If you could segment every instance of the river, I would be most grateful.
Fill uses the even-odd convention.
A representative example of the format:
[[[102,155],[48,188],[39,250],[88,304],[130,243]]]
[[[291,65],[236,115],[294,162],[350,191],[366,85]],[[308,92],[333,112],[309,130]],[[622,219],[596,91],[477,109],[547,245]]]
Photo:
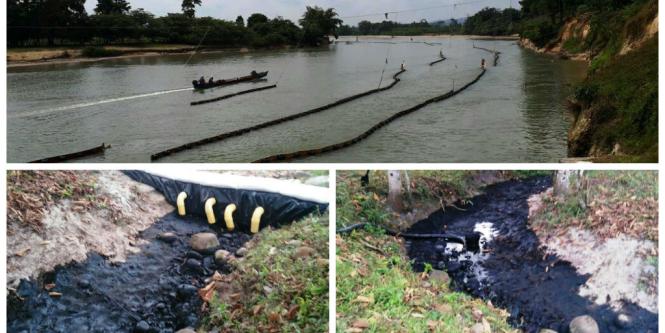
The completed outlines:
[[[374,38],[364,37],[358,42],[339,42],[322,49],[203,53],[190,58],[186,54],[123,58],[90,63],[71,63],[9,68],[7,74],[8,162],[23,162],[92,148],[104,142],[112,146],[105,154],[76,160],[80,162],[149,162],[151,154],[190,142],[311,109],[360,92],[389,84],[403,61],[408,69],[394,88],[300,119],[175,154],[158,161],[163,162],[250,162],[266,156],[325,146],[353,138],[389,116],[468,82],[479,73],[481,57],[489,61],[488,71],[480,81],[452,99],[430,105],[383,128],[356,145],[334,152],[305,159],[299,162],[512,162],[557,162],[566,155],[566,139],[572,116],[565,108],[564,101],[571,92],[571,85],[583,79],[586,69],[585,63],[555,59],[522,49],[512,41],[474,41],[460,37],[418,37]],[[270,71],[267,82],[248,83],[200,92],[192,92],[190,82],[202,75],[229,78],[248,74],[251,70]],[[199,106],[190,106],[190,102],[275,83],[276,88]],[[502,52],[498,66],[492,67],[490,53],[472,48],[473,44]],[[437,59],[441,49],[448,59],[433,66],[428,64]]]

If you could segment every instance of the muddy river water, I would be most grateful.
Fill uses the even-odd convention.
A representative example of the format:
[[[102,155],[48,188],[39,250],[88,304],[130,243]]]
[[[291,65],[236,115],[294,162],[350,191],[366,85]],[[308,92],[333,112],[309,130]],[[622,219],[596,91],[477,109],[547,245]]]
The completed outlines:
[[[8,68],[8,162],[21,162],[93,148],[104,142],[113,146],[106,154],[78,160],[82,162],[148,162],[153,153],[218,134],[308,110],[357,93],[388,84],[403,61],[407,68],[400,83],[392,89],[336,107],[321,113],[231,139],[176,154],[159,161],[170,162],[250,162],[266,156],[328,145],[352,138],[393,114],[470,81],[478,73],[481,58],[491,59],[491,53],[472,48],[473,44],[502,51],[500,66],[490,68],[482,80],[463,93],[447,101],[433,104],[380,130],[361,143],[339,151],[305,159],[310,162],[556,162],[566,155],[566,135],[571,119],[563,104],[573,85],[585,75],[585,64],[577,62],[558,60],[522,49],[511,41],[474,41],[464,38],[433,37],[397,38],[391,39],[362,39],[357,43],[339,42],[324,49],[210,53],[195,55],[186,66],[188,55],[136,57],[89,63],[48,65]],[[192,91],[190,81],[203,75],[227,79],[252,71],[270,70],[267,82],[242,84],[201,93]],[[190,102],[275,83],[277,88],[240,96],[220,102],[190,107]],[[448,60],[429,67],[442,49]]]

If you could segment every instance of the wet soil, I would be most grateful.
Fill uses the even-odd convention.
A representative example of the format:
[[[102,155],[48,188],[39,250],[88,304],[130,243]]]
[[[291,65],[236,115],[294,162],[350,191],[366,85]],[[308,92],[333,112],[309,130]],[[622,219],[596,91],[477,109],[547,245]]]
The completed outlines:
[[[551,184],[549,177],[538,177],[520,181],[509,181],[487,187],[485,193],[472,199],[472,204],[459,205],[435,212],[426,219],[415,224],[407,231],[414,233],[435,233],[445,231],[464,233],[477,232],[481,234],[481,250],[476,252],[465,251],[439,240],[406,240],[407,253],[414,261],[414,270],[422,271],[427,262],[437,269],[445,270],[450,274],[453,288],[487,300],[509,311],[511,324],[528,332],[538,332],[542,327],[568,333],[568,325],[575,316],[589,314],[598,322],[600,332],[658,332],[658,315],[631,303],[620,300],[611,300],[615,308],[605,305],[597,305],[592,300],[579,296],[579,288],[587,282],[588,276],[578,274],[575,268],[569,263],[543,251],[538,238],[528,227],[528,197],[546,190]],[[619,314],[629,315],[630,320],[626,322],[617,319]]]
[[[252,237],[243,233],[226,233],[213,229],[205,220],[194,217],[179,218],[174,212],[165,216],[140,234],[145,243],[138,254],[129,256],[124,263],[114,263],[99,254],[90,253],[86,261],[57,267],[54,271],[42,274],[34,281],[22,280],[16,293],[8,295],[8,332],[173,332],[181,328],[197,326],[202,303],[197,293],[198,288],[204,287],[204,280],[216,270],[228,274],[232,268],[224,264],[216,265],[212,254],[200,254],[190,249],[189,240],[192,234],[202,232],[217,232],[221,248],[233,253]],[[157,238],[164,232],[176,233],[176,237],[167,241]],[[62,296],[51,296],[48,292],[57,292]],[[56,286],[46,291],[50,283]]]

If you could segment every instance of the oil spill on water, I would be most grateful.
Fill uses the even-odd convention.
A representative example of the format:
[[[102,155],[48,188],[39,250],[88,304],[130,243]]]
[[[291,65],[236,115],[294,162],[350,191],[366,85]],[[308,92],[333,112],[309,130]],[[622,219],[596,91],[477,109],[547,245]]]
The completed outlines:
[[[86,261],[59,267],[52,272],[42,274],[37,281],[22,281],[16,295],[8,296],[8,332],[172,332],[185,327],[197,327],[202,303],[196,290],[204,286],[204,279],[217,270],[223,273],[230,273],[230,266],[215,264],[213,254],[202,255],[191,250],[189,244],[190,235],[201,232],[217,232],[221,248],[233,253],[252,237],[243,233],[224,233],[212,229],[206,221],[195,217],[180,218],[174,212],[165,216],[152,226],[141,233],[141,237],[149,242],[141,247],[141,252],[128,258],[124,263],[114,264],[97,254],[90,254]],[[50,296],[44,287],[50,283],[55,283],[55,288],[51,290],[62,294],[59,298]],[[171,231],[178,236],[169,241],[158,239],[159,234]]]
[[[575,316],[591,315],[598,323],[601,332],[658,332],[658,315],[648,311],[632,303],[623,302],[620,313],[605,305],[597,305],[593,301],[578,295],[578,290],[587,280],[588,276],[578,274],[571,264],[552,255],[547,255],[541,250],[538,238],[528,227],[528,196],[542,192],[552,185],[549,177],[537,177],[521,181],[509,181],[487,187],[485,193],[472,199],[472,204],[458,205],[459,209],[451,207],[435,212],[426,219],[415,224],[408,232],[419,233],[433,233],[447,231],[464,233],[477,232],[481,235],[480,245],[483,250],[476,252],[458,252],[462,250],[440,240],[407,240],[406,245],[409,257],[413,259],[415,270],[422,271],[427,262],[436,269],[447,270],[451,278],[453,288],[486,300],[509,311],[511,324],[528,332],[538,332],[542,327],[568,333],[568,325]],[[632,320],[627,324],[617,319],[619,314],[627,314]]]

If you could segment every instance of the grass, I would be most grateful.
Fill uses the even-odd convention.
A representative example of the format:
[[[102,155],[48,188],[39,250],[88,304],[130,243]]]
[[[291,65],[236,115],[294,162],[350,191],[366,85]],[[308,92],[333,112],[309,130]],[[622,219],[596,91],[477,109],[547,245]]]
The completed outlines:
[[[247,245],[248,254],[236,263],[236,270],[226,277],[224,284],[216,289],[220,292],[209,302],[209,310],[203,326],[206,331],[217,329],[223,331],[246,332],[324,332],[328,330],[328,257],[328,219],[326,214],[322,216],[314,215],[279,229],[265,229],[253,238],[251,245]],[[313,248],[313,253],[304,259],[294,257],[296,250],[303,247]]]
[[[506,321],[508,313],[489,304],[461,293],[450,291],[446,281],[431,278],[426,274],[417,274],[412,271],[408,260],[402,251],[397,240],[393,237],[354,231],[350,237],[337,237],[337,332],[464,332],[478,321],[474,317],[474,311],[481,311],[483,319],[491,326],[493,332],[515,332]],[[371,244],[383,253],[379,253],[364,244]]]
[[[619,234],[626,234],[641,239],[658,240],[658,173],[653,171],[586,171],[583,175],[582,189],[562,198],[556,198],[550,195],[543,198],[543,207],[529,220],[533,228],[540,230],[556,231],[574,226],[592,230],[601,237],[613,237]]]
[[[658,45],[657,38],[653,38],[642,47],[628,54],[615,59],[601,71],[590,76],[583,86],[590,87],[597,91],[593,103],[600,107],[594,125],[596,129],[591,141],[597,145],[611,150],[614,143],[619,143],[623,151],[630,155],[636,155],[657,156],[658,122]]]

